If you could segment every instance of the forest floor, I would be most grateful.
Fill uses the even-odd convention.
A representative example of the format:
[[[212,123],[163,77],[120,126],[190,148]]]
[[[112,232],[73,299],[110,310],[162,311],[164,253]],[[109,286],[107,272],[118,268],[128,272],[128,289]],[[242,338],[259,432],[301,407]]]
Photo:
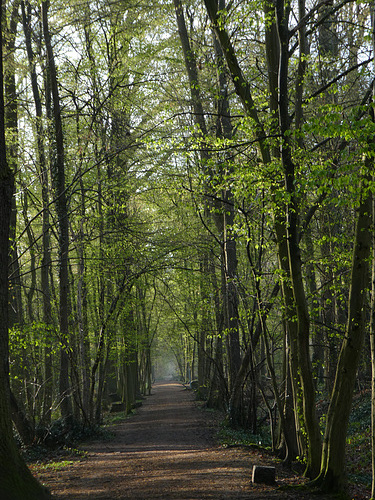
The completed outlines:
[[[80,446],[81,451],[80,458],[63,462],[59,466],[33,465],[32,470],[51,491],[55,500],[118,500],[122,499],[143,500],[167,499],[172,500],[235,500],[245,499],[256,500],[305,500],[309,499],[324,500],[330,498],[293,488],[284,487],[303,485],[303,480],[296,472],[282,467],[281,462],[261,450],[238,447],[222,447],[214,441],[219,422],[214,413],[202,409],[194,400],[194,394],[179,383],[165,382],[154,384],[151,396],[147,397],[135,414],[112,427],[113,439],[91,441]],[[276,466],[276,484],[272,486],[253,484],[251,478],[253,465]],[[370,498],[357,490],[352,497],[358,499]]]

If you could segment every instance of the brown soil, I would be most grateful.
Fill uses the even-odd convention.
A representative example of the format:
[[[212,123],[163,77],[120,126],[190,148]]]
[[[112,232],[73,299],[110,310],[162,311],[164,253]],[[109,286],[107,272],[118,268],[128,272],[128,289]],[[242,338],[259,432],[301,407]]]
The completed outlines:
[[[57,500],[67,500],[170,499],[178,500],[239,499],[323,499],[321,495],[313,495],[299,491],[282,491],[280,486],[300,484],[301,479],[283,467],[270,456],[259,451],[240,448],[223,448],[214,443],[214,425],[212,414],[199,408],[194,401],[194,394],[178,383],[169,382],[155,384],[151,396],[147,397],[137,413],[114,427],[114,440],[91,443],[82,447],[88,452],[87,457],[60,470],[48,470],[36,472],[41,481],[48,486]],[[277,484],[273,486],[255,485],[251,482],[252,467],[256,465],[276,465]]]

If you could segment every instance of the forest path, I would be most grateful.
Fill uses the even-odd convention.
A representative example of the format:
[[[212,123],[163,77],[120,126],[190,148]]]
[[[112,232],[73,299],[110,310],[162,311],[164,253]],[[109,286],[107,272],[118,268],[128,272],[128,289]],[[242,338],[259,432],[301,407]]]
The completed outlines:
[[[83,447],[88,453],[88,458],[58,471],[46,471],[39,474],[40,479],[50,488],[56,500],[117,500],[122,499],[153,500],[157,499],[190,500],[279,499],[308,498],[300,493],[281,492],[277,487],[281,484],[293,482],[294,478],[278,467],[278,484],[272,487],[251,484],[252,464],[271,465],[272,459],[257,452],[236,448],[221,448],[213,443],[211,414],[198,408],[191,392],[178,383],[168,382],[154,384],[151,396],[147,397],[135,415],[114,427],[115,438],[110,441],[98,441],[87,444]]]

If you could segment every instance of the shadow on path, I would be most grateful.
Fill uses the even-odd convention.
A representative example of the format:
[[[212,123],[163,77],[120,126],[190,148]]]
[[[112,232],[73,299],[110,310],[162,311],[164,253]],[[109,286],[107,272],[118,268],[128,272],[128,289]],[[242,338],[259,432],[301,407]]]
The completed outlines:
[[[114,428],[115,438],[109,442],[99,442],[91,443],[84,447],[88,452],[88,459],[60,471],[41,473],[40,478],[52,491],[56,500],[117,500],[124,499],[143,500],[166,499],[181,500],[185,499],[196,500],[272,499],[307,498],[303,495],[293,496],[272,487],[254,486],[251,482],[251,470],[255,459],[257,463],[267,460],[259,454],[239,449],[222,449],[213,444],[209,422],[210,414],[197,408],[194,402],[193,394],[179,383],[168,382],[155,384],[152,391],[152,395],[146,398],[143,405],[136,414]]]

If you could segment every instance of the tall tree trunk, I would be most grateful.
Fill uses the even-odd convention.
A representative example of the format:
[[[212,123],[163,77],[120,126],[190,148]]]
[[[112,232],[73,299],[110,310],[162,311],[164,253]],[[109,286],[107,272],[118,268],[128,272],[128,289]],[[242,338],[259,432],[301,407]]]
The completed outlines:
[[[353,252],[348,307],[348,317],[345,335],[341,348],[337,365],[334,385],[328,410],[322,457],[321,472],[316,481],[325,490],[335,492],[341,492],[346,490],[347,484],[345,472],[345,454],[347,431],[357,373],[367,325],[366,308],[366,293],[370,284],[369,262],[371,253],[371,247],[374,243],[374,196],[369,186],[373,180],[374,163],[373,156],[374,141],[372,136],[367,139],[371,151],[365,154],[364,169],[359,189],[360,202],[357,217]],[[373,370],[375,365],[374,358],[374,274],[374,262],[373,260],[371,305],[372,315],[370,322],[370,338]],[[375,47],[374,31],[375,27],[374,14],[374,6],[371,5],[371,21],[373,32],[373,47]],[[372,106],[370,105],[370,115],[373,123],[375,120],[373,106],[375,91],[373,86]],[[329,47],[329,54],[335,53],[335,47]],[[372,425],[375,405],[372,400]],[[374,391],[374,371],[372,381],[372,391]],[[374,245],[372,253],[374,258]],[[329,19],[332,23],[332,15]]]
[[[289,365],[288,373],[290,377],[292,392],[291,392],[295,416],[294,420],[286,419],[290,411],[290,401],[286,401],[284,411],[286,416],[285,421],[287,428],[283,429],[286,447],[285,454],[285,461],[289,462],[295,459],[297,455],[306,456],[306,442],[303,436],[303,394],[299,383],[298,354],[298,337],[297,324],[295,320],[296,310],[291,282],[291,271],[289,261],[286,208],[284,207],[274,213],[274,223],[277,242],[277,248],[279,267],[283,272],[286,278],[281,280],[282,293],[286,314],[284,347],[286,351],[285,355]],[[268,74],[268,86],[270,98],[270,108],[272,115],[272,121],[270,125],[270,134],[279,133],[279,75],[281,51],[280,42],[275,13],[274,5],[266,1],[264,5],[265,14],[272,22],[267,23],[265,34],[265,46]],[[296,126],[300,115],[299,106],[302,101],[302,74],[296,90]],[[277,161],[281,161],[281,150],[275,145],[272,149],[272,155]],[[263,158],[265,162],[269,161],[269,156],[263,153]],[[295,437],[297,435],[298,453],[295,448]]]
[[[369,262],[371,245],[372,197],[367,187],[373,170],[373,159],[370,155],[365,158],[365,187],[362,184],[360,205],[357,218],[352,262],[348,310],[348,319],[345,337],[342,344],[337,367],[335,381],[328,411],[322,458],[321,471],[316,483],[322,486],[324,490],[333,491],[343,491],[346,487],[345,464],[345,455],[346,439],[353,394],[359,362],[366,330],[366,321],[365,312],[366,294],[369,284]]]
[[[372,261],[371,284],[370,322],[370,339],[371,361],[371,434],[372,456],[372,479],[371,498],[375,499],[375,193],[372,193]],[[370,15],[372,31],[372,48],[375,49],[375,1],[373,1],[370,7]],[[373,85],[373,102],[374,100],[375,88]],[[373,174],[372,181],[375,182],[375,177]],[[373,65],[375,68],[375,63]]]
[[[10,406],[9,367],[8,322],[8,272],[9,234],[14,178],[13,174],[7,163],[6,155],[3,83],[3,49],[2,30],[3,8],[2,2],[0,2],[0,319],[0,423],[0,495],[3,500],[22,500],[26,498],[33,500],[42,500],[49,498],[49,494],[32,475],[20,455],[13,437]]]
[[[371,498],[375,499],[375,229],[372,232],[372,262],[371,285],[371,294],[370,317],[370,338],[371,360],[371,433],[372,455],[372,483]],[[372,220],[373,228],[375,228],[375,194],[373,194],[372,205]]]
[[[42,243],[43,249],[42,262],[40,271],[43,302],[43,320],[48,330],[52,325],[52,317],[51,294],[49,280],[49,276],[51,265],[50,234],[49,207],[49,181],[48,170],[45,152],[44,138],[45,132],[42,122],[43,117],[42,106],[35,65],[35,56],[32,45],[31,8],[30,3],[21,1],[22,21],[29,67],[36,117],[36,132],[38,159],[38,164],[41,182],[43,211],[42,214]],[[53,383],[52,378],[52,339],[50,338],[53,332],[49,331],[45,344],[44,351],[44,372],[43,401],[42,422],[48,426],[51,420],[52,394]]]
[[[233,171],[233,161],[230,154],[225,154],[224,159],[218,158],[217,168],[220,179],[221,189],[219,195],[221,202],[222,221],[215,220],[217,228],[222,232],[223,250],[223,258],[225,277],[225,308],[227,316],[226,327],[229,331],[230,359],[230,391],[233,387],[241,364],[241,355],[239,333],[238,291],[237,274],[237,244],[233,232],[234,221],[236,212],[233,193],[226,180]],[[220,140],[226,140],[231,141],[233,134],[228,92],[227,70],[225,64],[225,60],[221,46],[214,32],[213,32],[215,55],[216,59],[218,92],[217,105],[217,115],[216,137]],[[231,407],[239,416],[243,411],[242,404],[237,408]],[[225,0],[219,0],[219,10],[225,10]]]
[[[374,163],[373,156],[374,140],[371,135],[367,141],[370,151],[365,153],[358,193],[359,200],[353,249],[348,306],[348,316],[345,334],[341,348],[336,369],[335,379],[329,406],[324,440],[320,475],[313,484],[317,484],[327,491],[334,492],[342,492],[346,490],[347,484],[345,469],[345,454],[347,431],[357,373],[367,325],[366,308],[366,296],[370,282],[369,262],[371,251],[373,229],[373,194],[369,188],[373,179]],[[326,19],[321,28],[320,50],[327,56],[333,56],[337,52],[336,43],[336,37],[333,37],[331,28],[334,18],[329,12],[333,5],[328,4],[322,8]],[[370,120],[375,121],[373,108],[374,94],[374,87],[372,87],[373,98],[369,108]],[[374,12],[372,5],[371,20],[373,31],[373,46],[375,46],[374,37]],[[330,67],[326,71],[330,75]]]
[[[18,129],[18,101],[16,85],[14,52],[18,21],[19,2],[15,1],[13,5],[7,29],[6,43],[5,47],[7,64],[4,70],[5,106],[5,125],[8,137],[7,150],[7,160],[10,170],[14,172],[18,171],[18,150],[19,146]],[[10,272],[15,272],[15,298],[9,302],[14,308],[10,316],[10,325],[17,323],[22,327],[23,320],[22,315],[22,302],[20,284],[17,246],[15,242],[17,211],[15,196],[12,200],[11,231]],[[28,445],[32,443],[35,435],[33,426],[27,417],[21,399],[17,399],[11,390],[10,397],[12,418],[24,444]],[[25,347],[20,352],[19,366],[22,367],[18,373],[25,386],[26,398],[32,413],[32,405],[34,401],[34,396],[31,392],[29,382],[29,362]],[[29,296],[32,302],[32,297],[36,289],[34,240],[28,232],[31,261],[30,267],[31,271],[31,283],[29,289],[26,293],[29,303]]]
[[[13,172],[17,172],[18,154],[18,103],[15,76],[15,61],[14,56],[18,14],[18,2],[14,2],[7,32],[5,48],[7,55],[7,64],[5,68],[4,75],[5,100],[7,104],[5,110],[5,125],[9,139],[7,145],[7,160],[10,168]],[[10,308],[10,325],[18,324],[22,326],[23,320],[23,314],[21,290],[21,284],[16,236],[17,212],[16,198],[13,195],[12,202],[12,210],[10,232],[10,240],[11,244],[10,253],[10,275],[11,291],[9,304]]]
[[[299,208],[295,188],[295,167],[292,157],[290,142],[288,136],[290,129],[288,103],[288,68],[289,34],[288,30],[289,12],[289,6],[284,5],[284,0],[277,0],[276,13],[280,46],[279,85],[279,125],[282,138],[281,145],[281,158],[284,171],[286,192],[290,195],[290,201],[287,207],[287,240],[290,271],[293,294],[297,316],[297,340],[298,364],[300,374],[301,388],[303,395],[304,422],[307,432],[307,448],[308,446],[306,476],[314,478],[319,474],[321,457],[321,439],[319,423],[315,408],[315,388],[310,357],[310,320],[302,273],[301,251],[299,243],[300,237],[298,227]]]
[[[307,472],[311,477],[319,473],[321,446],[320,432],[314,404],[315,390],[312,377],[311,364],[308,351],[309,343],[308,330],[309,320],[301,273],[301,261],[299,253],[298,237],[295,214],[290,209],[288,215],[292,215],[291,226],[288,220],[289,237],[287,233],[287,220],[279,214],[275,214],[275,229],[277,237],[280,265],[284,272],[292,280],[290,285],[283,279],[283,295],[286,305],[288,320],[288,331],[290,338],[292,379],[296,381],[300,379],[304,390],[298,391],[297,381],[294,385],[296,402],[300,400],[299,396],[302,396],[304,425],[307,432],[308,459]],[[245,78],[238,61],[231,41],[222,21],[218,21],[218,0],[205,0],[206,7],[227,62],[235,88],[247,114],[253,121],[253,132],[258,144],[263,163],[270,164],[272,155],[268,145],[265,140],[267,135],[260,120],[249,83]],[[278,107],[279,125],[283,139],[287,139],[289,127],[287,86],[288,80],[288,46],[289,36],[287,23],[288,11],[284,7],[284,3],[280,0],[277,5],[279,13],[278,20],[278,28],[280,55],[280,62],[277,70],[274,62],[270,75],[273,79],[273,84],[270,92],[273,97],[275,87],[279,88]],[[285,189],[291,193],[293,188],[293,165],[290,159],[290,148],[287,140],[283,145],[280,155],[283,163],[285,175]],[[274,59],[278,52],[277,43],[270,46],[270,54]],[[278,84],[274,86],[274,78],[278,74]],[[272,40],[276,39],[274,30],[273,33]],[[297,315],[298,321],[293,320]],[[277,111],[274,105],[273,112]],[[294,200],[293,204],[297,207]],[[301,309],[296,308],[300,305]]]
[[[229,385],[233,386],[241,361],[238,313],[238,295],[235,282],[237,267],[236,242],[231,233],[234,217],[234,211],[233,196],[230,189],[220,189],[220,195],[215,192],[219,189],[214,184],[206,186],[205,213],[207,218],[211,207],[212,209],[212,217],[223,243],[223,256],[222,263],[225,279],[224,302],[227,337],[229,369]],[[198,128],[202,146],[200,150],[201,164],[203,171],[210,171],[210,154],[204,140],[208,134],[200,92],[197,61],[191,46],[186,26],[181,0],[174,0],[175,11],[182,49],[184,56],[185,64],[190,86],[191,100],[195,122]],[[216,46],[216,55],[218,62],[218,82],[219,88],[217,137],[230,139],[232,134],[226,85],[226,78],[223,67],[224,58],[221,46],[215,42]],[[219,177],[225,178],[224,164],[219,161],[217,167]],[[213,190],[214,196],[209,196]],[[212,199],[218,200],[213,202]]]
[[[69,420],[72,415],[71,390],[69,376],[69,357],[68,353],[69,345],[69,282],[68,265],[69,239],[68,208],[65,181],[65,163],[64,144],[57,74],[51,40],[48,21],[48,16],[49,0],[43,0],[42,5],[42,13],[43,31],[47,54],[47,59],[53,104],[53,112],[55,137],[56,153],[54,160],[53,173],[56,195],[56,208],[58,217],[59,239],[59,289],[60,293],[59,300],[59,314],[60,332],[62,348],[60,354],[60,374],[59,389],[61,401],[61,413],[63,418]]]
[[[78,169],[80,193],[80,206],[79,217],[80,215],[78,234],[74,237],[77,242],[78,264],[77,303],[78,339],[79,356],[77,356],[78,366],[77,365],[78,382],[83,381],[77,389],[80,393],[81,409],[84,420],[88,420],[89,410],[90,378],[90,360],[89,356],[90,350],[90,344],[88,336],[87,297],[86,269],[85,248],[85,237],[86,209],[86,196],[83,178],[82,166],[84,159],[84,148],[81,143],[80,116],[80,110],[75,98],[73,97],[76,107],[76,129],[79,154],[79,164]]]

